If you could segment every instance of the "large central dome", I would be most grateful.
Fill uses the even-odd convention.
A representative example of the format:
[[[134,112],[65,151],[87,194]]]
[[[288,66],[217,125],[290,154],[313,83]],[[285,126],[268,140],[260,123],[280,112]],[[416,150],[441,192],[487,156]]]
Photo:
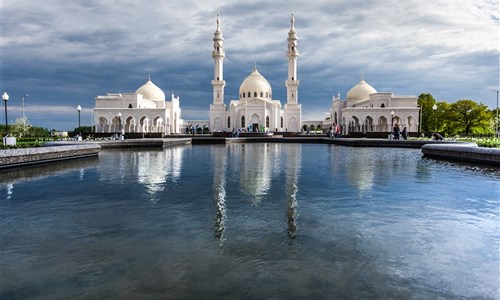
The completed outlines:
[[[135,94],[142,94],[143,98],[148,100],[157,101],[165,101],[165,96],[164,92],[149,79],[146,83],[136,90]]]
[[[255,67],[250,75],[244,80],[240,86],[239,92],[240,98],[256,97],[267,98],[272,98],[272,89],[268,81],[259,73]]]
[[[369,99],[369,95],[377,92],[373,87],[365,82],[363,78],[357,83],[357,84],[348,91],[347,96],[347,101],[356,101],[365,100]]]

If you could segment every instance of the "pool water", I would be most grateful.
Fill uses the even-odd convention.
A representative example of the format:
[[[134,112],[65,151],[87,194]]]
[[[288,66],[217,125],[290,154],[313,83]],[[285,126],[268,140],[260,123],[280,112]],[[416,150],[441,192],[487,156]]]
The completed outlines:
[[[336,299],[340,298],[417,299],[461,298],[499,299],[500,287],[500,169],[422,159],[420,149],[356,148],[317,144],[232,144],[228,145],[186,146],[162,149],[103,150],[98,158],[58,163],[0,173],[0,250],[1,270],[0,299],[145,299],[158,298],[181,299]]]

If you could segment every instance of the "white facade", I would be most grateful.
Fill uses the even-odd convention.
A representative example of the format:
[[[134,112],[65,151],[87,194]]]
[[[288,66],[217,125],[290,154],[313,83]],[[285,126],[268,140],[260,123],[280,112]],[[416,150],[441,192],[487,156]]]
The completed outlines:
[[[130,133],[134,132],[143,133],[158,133],[167,134],[180,133],[180,129],[182,125],[181,112],[179,104],[179,98],[172,95],[169,101],[165,101],[165,94],[150,79],[134,93],[120,93],[103,95],[95,97],[95,106],[93,110],[96,133]]]
[[[220,26],[220,17],[218,13],[216,23],[217,25],[213,40],[214,42],[212,56],[214,60],[214,77],[212,81],[213,91],[213,101],[210,107],[210,128],[211,132],[224,131],[230,131],[234,128],[239,128],[251,131],[286,131],[295,132],[300,131],[301,121],[301,107],[298,103],[298,91],[299,81],[297,77],[297,59],[298,55],[297,38],[294,26],[295,19],[292,13],[291,28],[288,35],[288,49],[287,53],[288,63],[288,77],[285,83],[287,90],[287,103],[283,109],[280,100],[272,99],[272,89],[269,83],[258,71],[256,67],[242,83],[239,90],[239,99],[230,101],[229,109],[224,102],[224,93],[225,81],[223,75],[223,60],[225,56],[222,32]]]
[[[342,134],[346,135],[355,132],[390,132],[396,123],[402,129],[406,127],[408,132],[419,132],[419,109],[416,96],[398,96],[391,93],[379,93],[362,78],[360,82],[350,89],[345,100],[341,100],[339,95],[333,97],[330,112],[330,119],[323,122],[323,129],[329,128],[333,124],[337,124],[341,126]]]

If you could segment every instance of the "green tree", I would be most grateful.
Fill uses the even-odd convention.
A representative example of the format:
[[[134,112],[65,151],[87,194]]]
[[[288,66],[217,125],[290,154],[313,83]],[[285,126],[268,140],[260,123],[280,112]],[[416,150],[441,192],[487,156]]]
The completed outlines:
[[[436,101],[432,95],[427,93],[428,94],[420,94],[417,103],[421,110],[421,132],[429,132],[434,131],[434,112],[432,108]]]
[[[434,118],[435,116],[436,131],[443,133],[447,136],[456,134],[455,129],[452,125],[450,118],[450,107],[451,105],[447,102],[437,102],[436,105],[437,109],[431,113],[435,114],[433,117],[433,124],[434,122]],[[432,127],[431,130],[434,131],[434,127]]]
[[[88,134],[92,133],[92,126],[79,126],[81,127],[76,127],[73,131],[73,133],[77,133]]]
[[[451,125],[456,131],[456,133],[468,136],[472,133],[492,133],[491,122],[492,117],[486,105],[479,103],[479,104],[472,100],[459,100],[456,102],[451,104],[449,110],[449,116]]]
[[[91,126],[79,126],[81,127],[76,127],[73,131],[69,132],[68,131],[69,136],[73,137],[79,134],[84,136],[84,137],[90,134],[92,134],[92,131],[93,127]]]
[[[27,134],[30,137],[50,137],[50,133],[48,129],[46,128],[31,126]]]

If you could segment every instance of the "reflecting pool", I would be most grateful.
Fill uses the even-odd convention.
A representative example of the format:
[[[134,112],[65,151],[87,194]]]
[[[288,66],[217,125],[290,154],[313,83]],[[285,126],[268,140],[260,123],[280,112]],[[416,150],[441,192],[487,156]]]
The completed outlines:
[[[72,298],[97,299],[192,298],[239,299],[373,298],[392,299],[499,298],[500,248],[500,170],[424,159],[419,149],[359,148],[314,144],[233,144],[227,145],[185,146],[165,149],[104,150],[98,158],[58,163],[0,173],[1,269],[0,299],[63,299]]]

